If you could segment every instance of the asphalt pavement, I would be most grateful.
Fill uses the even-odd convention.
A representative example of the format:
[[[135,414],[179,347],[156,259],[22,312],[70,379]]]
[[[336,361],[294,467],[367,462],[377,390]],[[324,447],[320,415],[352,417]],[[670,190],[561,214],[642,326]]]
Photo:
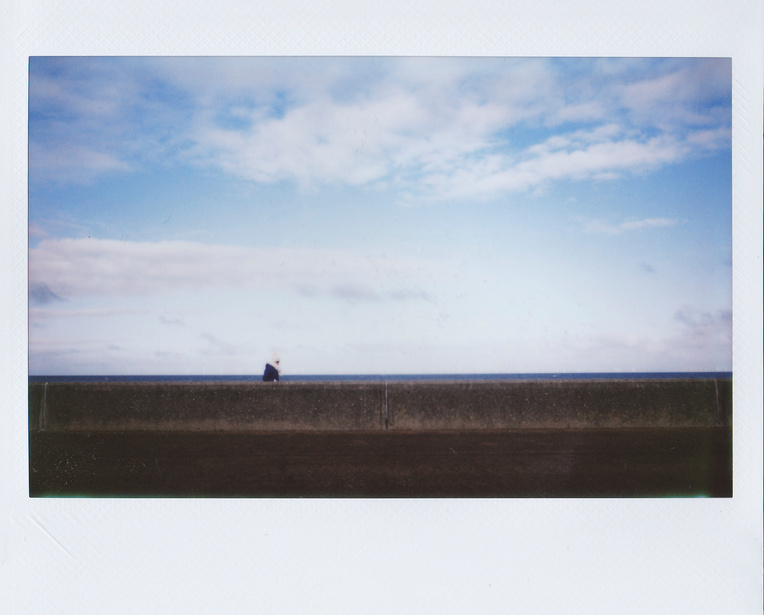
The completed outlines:
[[[732,435],[729,427],[665,429],[618,429],[385,432],[40,432],[29,433],[30,497],[299,497],[322,498],[386,497],[403,498],[434,497],[450,498],[471,497],[676,497],[697,496],[728,497],[732,495]]]

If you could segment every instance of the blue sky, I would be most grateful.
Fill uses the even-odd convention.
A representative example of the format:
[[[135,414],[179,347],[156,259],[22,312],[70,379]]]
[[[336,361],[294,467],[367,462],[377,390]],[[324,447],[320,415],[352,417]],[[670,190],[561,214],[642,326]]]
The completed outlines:
[[[29,135],[29,363],[31,374],[256,374],[274,351],[279,353],[286,374],[650,371],[731,370],[731,76],[729,59],[361,58],[32,58],[30,62]]]

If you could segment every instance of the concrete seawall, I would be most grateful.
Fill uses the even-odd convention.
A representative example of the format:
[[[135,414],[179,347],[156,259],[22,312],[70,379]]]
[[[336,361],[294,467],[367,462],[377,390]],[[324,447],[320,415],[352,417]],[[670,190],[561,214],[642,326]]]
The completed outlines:
[[[731,426],[732,384],[730,379],[687,379],[480,381],[297,382],[275,384],[255,382],[230,383],[148,382],[82,383],[30,383],[29,388],[29,430],[35,432],[86,431],[396,431],[582,428],[669,428]]]

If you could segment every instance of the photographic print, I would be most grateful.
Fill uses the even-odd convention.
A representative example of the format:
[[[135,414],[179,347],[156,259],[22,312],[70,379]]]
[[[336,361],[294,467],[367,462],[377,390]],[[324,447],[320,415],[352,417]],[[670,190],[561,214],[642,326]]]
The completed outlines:
[[[29,60],[29,411],[31,496],[228,497],[655,497],[732,495],[732,79],[730,58],[301,56],[163,57],[32,56]]]

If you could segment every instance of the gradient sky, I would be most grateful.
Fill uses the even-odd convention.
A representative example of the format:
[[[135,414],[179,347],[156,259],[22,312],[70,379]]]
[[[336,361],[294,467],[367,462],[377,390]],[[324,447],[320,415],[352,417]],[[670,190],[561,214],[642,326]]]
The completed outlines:
[[[284,374],[731,371],[731,65],[729,59],[357,58],[66,58],[30,59],[29,126],[29,374],[259,374],[273,351],[280,353]]]

